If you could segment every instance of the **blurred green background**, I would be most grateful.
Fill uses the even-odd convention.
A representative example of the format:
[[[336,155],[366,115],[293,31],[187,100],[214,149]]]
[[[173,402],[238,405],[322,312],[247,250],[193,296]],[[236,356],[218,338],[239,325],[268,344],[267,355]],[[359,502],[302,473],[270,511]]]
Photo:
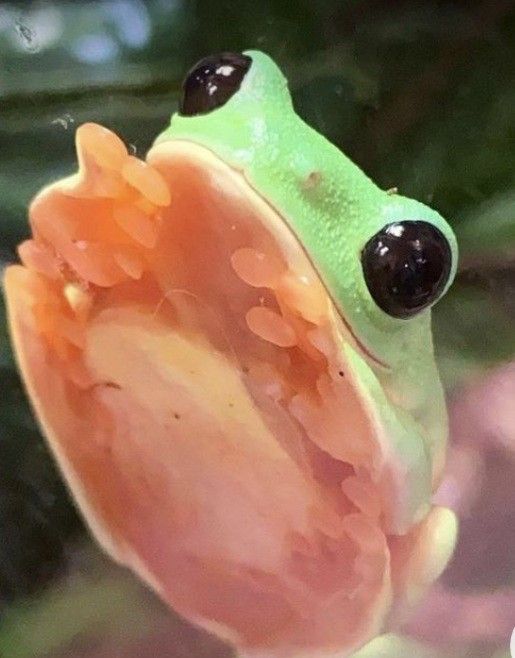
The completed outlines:
[[[28,235],[26,209],[31,196],[44,184],[75,169],[73,130],[84,121],[99,122],[118,132],[138,155],[143,155],[176,108],[182,75],[200,57],[219,50],[264,49],[277,60],[289,78],[297,110],[309,123],[337,144],[384,188],[398,187],[401,193],[431,204],[449,220],[459,236],[462,265],[454,288],[434,310],[436,349],[449,395],[514,357],[515,347],[515,3],[508,1],[449,2],[368,0],[194,0],[100,0],[85,2],[0,2],[0,265],[14,261],[16,244]],[[61,483],[27,405],[14,365],[0,308],[0,657],[5,658],[76,656],[224,656],[224,648],[164,613],[159,604],[127,575],[104,562],[92,545]],[[387,655],[459,656],[413,645],[401,645],[394,639]],[[114,653],[134,641],[134,653]]]

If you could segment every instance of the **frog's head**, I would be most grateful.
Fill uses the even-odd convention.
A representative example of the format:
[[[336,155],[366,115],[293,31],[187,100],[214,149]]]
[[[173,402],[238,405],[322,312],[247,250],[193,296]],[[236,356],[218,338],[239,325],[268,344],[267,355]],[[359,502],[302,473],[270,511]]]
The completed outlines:
[[[429,330],[429,308],[441,298],[454,278],[457,261],[456,239],[449,225],[436,211],[417,201],[401,196],[394,190],[382,191],[339,150],[303,122],[295,113],[286,80],[274,62],[262,52],[248,51],[242,54],[224,53],[208,57],[196,64],[186,77],[179,111],[173,115],[170,127],[156,142],[184,139],[209,148],[242,173],[255,190],[280,211],[324,281],[335,303],[363,346],[390,370],[420,361],[420,351],[432,353],[431,339],[419,333]]]
[[[248,51],[242,54],[224,53],[208,57],[194,66],[186,77],[179,111],[173,115],[170,127],[158,138],[157,143],[182,140],[206,147],[241,174],[252,188],[278,212],[300,243],[325,285],[344,323],[355,341],[361,373],[358,379],[367,378],[365,365],[370,368],[387,400],[421,427],[434,458],[434,471],[440,472],[446,432],[446,417],[440,383],[433,356],[430,309],[445,293],[454,278],[457,262],[457,246],[453,230],[437,212],[420,202],[402,196],[395,190],[382,191],[337,148],[303,122],[295,112],[286,80],[274,62],[262,52]],[[361,383],[368,394],[373,388],[370,381]]]

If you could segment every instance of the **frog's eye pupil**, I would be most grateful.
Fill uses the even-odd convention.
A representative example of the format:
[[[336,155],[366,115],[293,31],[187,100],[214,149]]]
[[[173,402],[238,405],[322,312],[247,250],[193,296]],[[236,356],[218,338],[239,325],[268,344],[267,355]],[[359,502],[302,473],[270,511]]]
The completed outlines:
[[[187,74],[183,82],[183,93],[179,107],[179,113],[184,116],[192,116],[208,113],[224,104],[238,91],[245,76],[252,62],[251,58],[239,53],[223,52],[205,58],[196,63]]]
[[[436,301],[444,289],[449,278],[452,262],[452,253],[449,243],[441,231],[432,224],[422,221],[404,221],[390,224],[384,227],[367,242],[361,253],[361,260],[366,284],[371,295],[379,307],[389,315],[398,318],[409,318]]]

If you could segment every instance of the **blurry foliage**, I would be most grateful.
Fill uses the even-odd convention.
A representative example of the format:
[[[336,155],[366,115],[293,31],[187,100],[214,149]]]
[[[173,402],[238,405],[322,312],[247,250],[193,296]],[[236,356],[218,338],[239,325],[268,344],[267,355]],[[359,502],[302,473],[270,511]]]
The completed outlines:
[[[59,590],[46,592],[39,597],[37,604],[27,605],[22,603],[11,608],[4,615],[0,637],[0,655],[12,658],[31,658],[37,655],[53,653],[89,634],[100,641],[108,632],[127,641],[152,625],[152,616],[159,616],[159,605],[150,599],[144,607],[138,599],[141,594],[135,581],[113,569],[107,570],[106,565],[89,558],[82,566],[98,576],[94,579],[77,577],[61,582]],[[68,618],[71,623],[63,624],[63,618]],[[73,617],[68,615],[69,609],[74,611]],[[30,633],[25,632],[27,628],[31,629]]]
[[[41,593],[35,601],[14,604],[3,617],[0,635],[0,657],[5,658],[32,658],[39,656],[58,658],[115,658],[168,658],[231,658],[232,654],[223,644],[171,615],[169,609],[139,583],[125,570],[120,569],[88,546],[87,550],[75,550],[69,576],[59,581],[59,586]]]
[[[111,0],[74,2],[0,2],[0,258],[3,264],[14,259],[15,245],[28,234],[26,211],[30,199],[41,186],[74,169],[73,131],[85,120],[103,123],[120,134],[137,154],[144,153],[176,107],[182,74],[198,58],[213,51],[258,48],[270,53],[288,75],[299,114],[338,145],[384,188],[397,186],[402,193],[432,204],[453,223],[460,241],[462,268],[455,286],[435,311],[435,343],[446,385],[450,389],[515,354],[515,70],[515,4],[508,0],[461,1],[313,0],[216,0]],[[33,593],[62,566],[69,546],[83,531],[34,424],[15,371],[6,336],[4,316],[0,315],[0,601],[0,607]],[[11,632],[12,611],[7,610],[0,650]],[[41,655],[50,649],[44,643],[21,655]]]

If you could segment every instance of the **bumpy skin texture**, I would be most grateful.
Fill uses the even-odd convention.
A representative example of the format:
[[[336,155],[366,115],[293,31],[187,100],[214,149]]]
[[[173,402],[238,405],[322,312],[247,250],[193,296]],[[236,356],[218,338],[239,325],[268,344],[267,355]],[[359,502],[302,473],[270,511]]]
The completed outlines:
[[[443,466],[447,429],[443,394],[433,357],[429,309],[408,320],[394,320],[376,307],[365,284],[360,263],[361,248],[383,225],[400,219],[430,221],[446,235],[456,258],[455,239],[440,215],[415,201],[382,192],[335,148],[295,116],[284,78],[268,56],[250,51],[253,62],[240,90],[222,107],[205,116],[176,116],[143,161],[129,155],[122,141],[105,128],[88,123],[76,131],[79,173],[45,188],[30,205],[33,238],[19,246],[23,266],[8,267],[5,280],[10,326],[19,365],[35,410],[60,467],[94,535],[112,557],[131,568],[169,604],[190,619],[232,641],[246,656],[280,657],[349,654],[400,618],[442,571],[452,551],[457,526],[451,511],[430,505]]]

